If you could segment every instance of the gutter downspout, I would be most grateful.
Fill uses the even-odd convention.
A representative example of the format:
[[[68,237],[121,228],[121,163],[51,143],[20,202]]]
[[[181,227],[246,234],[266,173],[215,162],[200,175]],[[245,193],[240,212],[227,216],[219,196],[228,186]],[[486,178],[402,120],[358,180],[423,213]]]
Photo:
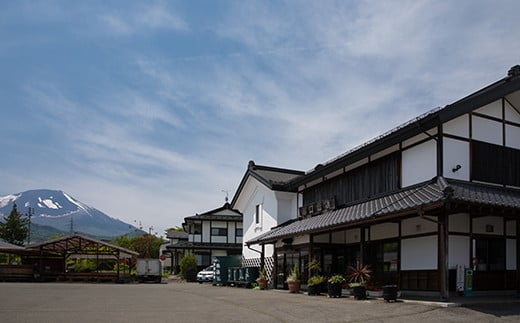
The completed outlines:
[[[247,248],[252,251],[256,252],[260,254],[260,269],[264,268],[265,264],[265,248],[264,244],[261,244],[262,249],[263,250],[259,251],[255,249],[251,248],[249,244],[246,244]]]

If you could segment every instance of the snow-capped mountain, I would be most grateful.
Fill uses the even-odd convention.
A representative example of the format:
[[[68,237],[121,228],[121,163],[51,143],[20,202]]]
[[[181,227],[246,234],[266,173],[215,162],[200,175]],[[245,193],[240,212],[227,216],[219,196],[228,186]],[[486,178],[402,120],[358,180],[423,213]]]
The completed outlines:
[[[18,212],[26,215],[31,207],[32,211],[31,223],[42,225],[49,226],[68,233],[69,231],[79,232],[102,237],[113,237],[135,232],[136,228],[122,221],[113,218],[100,211],[85,204],[77,200],[63,191],[42,189],[40,190],[31,190],[16,194],[0,197],[0,218],[8,216],[12,209],[13,203],[16,203]]]

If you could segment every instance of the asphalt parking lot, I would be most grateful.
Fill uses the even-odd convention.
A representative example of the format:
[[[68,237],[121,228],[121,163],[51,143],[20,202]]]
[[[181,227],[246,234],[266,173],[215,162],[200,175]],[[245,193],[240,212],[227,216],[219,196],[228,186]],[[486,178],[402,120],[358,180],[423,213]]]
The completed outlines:
[[[286,291],[272,290],[263,291],[232,287],[221,287],[204,284],[171,281],[161,284],[98,284],[76,283],[0,283],[0,321],[5,322],[72,322],[76,323],[89,322],[275,322],[484,322],[520,322],[520,304],[516,300],[487,304],[474,304],[469,307],[441,307],[434,304],[419,302],[405,302],[389,303],[376,299],[357,301],[349,297],[331,298],[324,296],[308,296],[304,294],[291,294]]]

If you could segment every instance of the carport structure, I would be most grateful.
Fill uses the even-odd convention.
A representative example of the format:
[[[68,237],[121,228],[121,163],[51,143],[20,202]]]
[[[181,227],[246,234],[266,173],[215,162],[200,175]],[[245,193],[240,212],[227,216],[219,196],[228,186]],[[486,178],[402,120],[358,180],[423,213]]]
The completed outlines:
[[[38,270],[42,280],[70,280],[93,281],[124,281],[130,279],[130,272],[135,259],[138,255],[137,252],[102,241],[79,234],[75,234],[31,245],[26,248],[32,252],[26,261],[31,261],[34,265],[35,269]],[[73,272],[68,269],[67,262],[70,259],[94,259],[96,262],[96,270],[92,272]],[[116,272],[99,272],[99,266],[101,262],[114,259],[116,263],[120,264],[125,263],[127,270],[120,271],[121,266],[117,266]]]

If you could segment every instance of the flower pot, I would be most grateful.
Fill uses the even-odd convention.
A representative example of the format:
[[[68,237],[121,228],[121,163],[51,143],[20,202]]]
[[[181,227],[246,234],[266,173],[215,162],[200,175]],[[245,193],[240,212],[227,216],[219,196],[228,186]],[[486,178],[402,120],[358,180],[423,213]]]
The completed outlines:
[[[334,298],[341,297],[342,293],[342,283],[328,283],[327,288],[328,286],[328,296]]]
[[[267,280],[263,279],[258,279],[260,280],[257,280],[258,285],[261,290],[263,290],[267,289]]]
[[[387,302],[393,301],[395,302],[397,298],[398,290],[397,285],[386,285],[382,287],[383,295],[383,299]]]
[[[366,287],[364,286],[356,286],[354,287],[353,288],[353,294],[355,299],[358,300],[362,300],[366,299]]]
[[[320,295],[321,291],[321,286],[320,284],[318,285],[308,285],[308,294],[309,296],[316,295]]]
[[[287,280],[288,288],[290,293],[295,293],[299,292],[300,288],[300,281],[298,280]]]

